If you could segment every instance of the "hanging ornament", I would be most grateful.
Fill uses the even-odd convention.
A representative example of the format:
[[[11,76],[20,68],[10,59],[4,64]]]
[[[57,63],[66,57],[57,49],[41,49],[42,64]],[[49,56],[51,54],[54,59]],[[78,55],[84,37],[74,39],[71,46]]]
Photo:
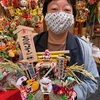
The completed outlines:
[[[85,22],[87,19],[89,11],[86,7],[86,3],[85,0],[81,1],[83,0],[78,0],[76,3],[76,7],[77,11],[76,20],[78,22]]]
[[[35,9],[38,4],[38,0],[30,0],[30,8]]]
[[[23,10],[27,10],[29,7],[29,1],[27,0],[20,0],[19,3],[20,9]]]
[[[97,0],[88,0],[88,1],[91,5],[95,3]]]

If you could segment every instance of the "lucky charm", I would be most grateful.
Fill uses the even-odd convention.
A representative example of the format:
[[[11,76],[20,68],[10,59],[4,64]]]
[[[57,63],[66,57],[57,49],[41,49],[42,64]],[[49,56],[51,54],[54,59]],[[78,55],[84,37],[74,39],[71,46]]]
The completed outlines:
[[[34,94],[39,90],[39,82],[32,79],[30,79],[26,81],[27,85],[26,86],[28,91],[29,88],[29,92],[30,92]]]
[[[40,87],[42,92],[45,93],[50,93],[52,90],[52,82],[49,78],[43,77],[40,81],[40,83],[41,87]]]
[[[26,10],[29,6],[29,1],[27,0],[20,0],[19,5],[20,3],[20,9],[22,10]]]

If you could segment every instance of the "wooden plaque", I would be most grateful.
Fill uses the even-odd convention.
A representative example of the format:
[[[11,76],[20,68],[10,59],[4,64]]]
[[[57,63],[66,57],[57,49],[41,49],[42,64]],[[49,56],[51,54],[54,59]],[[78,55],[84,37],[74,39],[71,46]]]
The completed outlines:
[[[37,57],[35,48],[33,39],[33,35],[30,30],[22,29],[23,30],[19,31],[18,36],[18,40],[22,51],[23,57],[24,60],[28,60],[30,62],[37,62]]]

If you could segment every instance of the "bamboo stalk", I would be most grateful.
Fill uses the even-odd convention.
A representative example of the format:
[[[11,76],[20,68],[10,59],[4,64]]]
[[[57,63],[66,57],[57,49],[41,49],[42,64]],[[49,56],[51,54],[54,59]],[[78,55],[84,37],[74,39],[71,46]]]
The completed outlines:
[[[66,50],[62,51],[50,51],[51,56],[53,54],[59,54],[57,55],[62,54],[70,53],[69,50]],[[45,52],[37,52],[37,55],[41,55],[45,54]]]
[[[58,61],[56,59],[52,59],[53,63],[54,62]],[[43,59],[38,59],[38,62],[41,62],[42,60]]]
[[[58,56],[61,57],[59,56],[64,56],[64,54],[56,55],[57,54],[50,56],[53,58],[57,58]],[[42,55],[38,55],[38,59],[42,59]],[[67,59],[70,59],[70,57],[66,56]]]

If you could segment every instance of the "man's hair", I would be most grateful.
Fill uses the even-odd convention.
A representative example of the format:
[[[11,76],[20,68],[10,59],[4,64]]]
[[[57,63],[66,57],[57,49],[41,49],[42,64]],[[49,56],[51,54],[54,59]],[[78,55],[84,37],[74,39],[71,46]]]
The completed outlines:
[[[54,0],[44,0],[43,8],[42,12],[44,16],[46,15],[47,11],[48,4],[52,1]],[[71,3],[73,10],[73,14],[75,18],[76,16],[76,0],[67,0],[70,5]]]

